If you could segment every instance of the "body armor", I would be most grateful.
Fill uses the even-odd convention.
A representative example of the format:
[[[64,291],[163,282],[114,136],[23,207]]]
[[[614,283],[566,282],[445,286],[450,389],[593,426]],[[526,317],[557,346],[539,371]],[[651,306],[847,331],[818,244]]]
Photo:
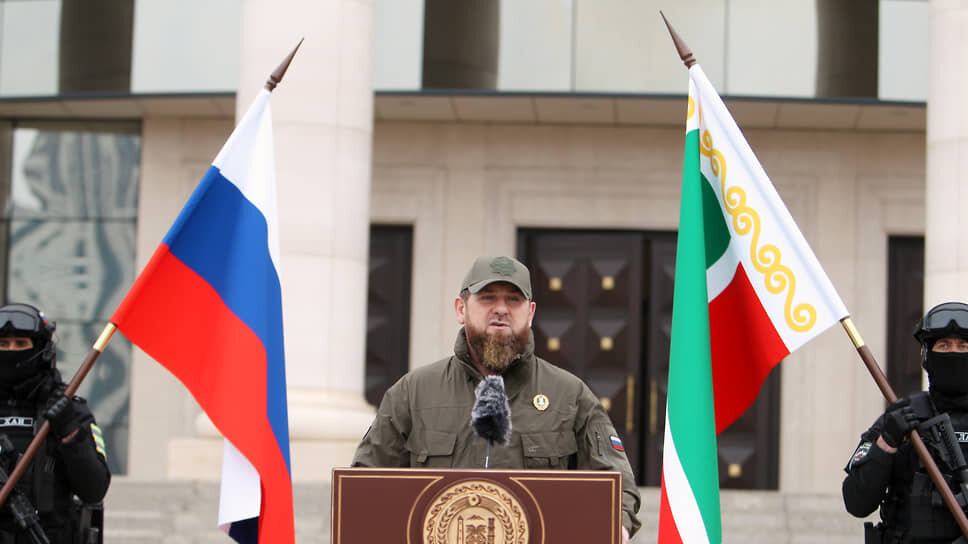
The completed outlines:
[[[905,443],[899,450],[897,455],[904,456],[904,462],[896,465],[895,471],[903,471],[908,474],[899,474],[892,478],[893,485],[889,488],[881,510],[883,522],[879,528],[883,543],[951,543],[961,536],[961,531],[910,443]],[[936,462],[945,479],[963,507],[968,499],[961,491],[958,467],[951,466],[944,448],[936,435],[930,432],[919,432]],[[968,457],[968,411],[948,411],[954,435],[963,454]],[[930,419],[937,414],[928,393],[922,392],[909,397],[920,419]]]

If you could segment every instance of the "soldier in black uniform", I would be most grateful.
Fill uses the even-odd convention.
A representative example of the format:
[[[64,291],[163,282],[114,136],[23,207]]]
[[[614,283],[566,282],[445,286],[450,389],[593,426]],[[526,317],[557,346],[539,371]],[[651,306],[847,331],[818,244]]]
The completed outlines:
[[[864,542],[918,544],[963,542],[960,530],[907,437],[916,428],[957,497],[962,487],[965,471],[957,460],[959,449],[963,455],[968,454],[968,303],[948,302],[934,307],[920,320],[914,336],[922,345],[922,364],[929,377],[929,389],[893,402],[863,435],[846,468],[842,489],[846,510],[856,517],[865,517],[880,507],[881,522],[876,525],[866,523]],[[940,421],[949,418],[951,423],[946,432]]]
[[[0,445],[8,438],[14,452],[0,452],[0,458],[8,464],[4,469],[9,475],[19,454],[24,452],[46,417],[51,422],[51,431],[11,496],[0,510],[0,544],[32,544],[47,538],[51,544],[71,544],[99,542],[99,531],[81,526],[92,510],[91,506],[102,500],[109,486],[110,478],[101,433],[85,400],[79,397],[68,398],[64,394],[66,386],[55,367],[56,349],[51,336],[56,326],[37,309],[27,304],[10,304],[0,308]],[[34,519],[25,529],[22,517],[26,514]],[[38,524],[45,535],[38,535]]]

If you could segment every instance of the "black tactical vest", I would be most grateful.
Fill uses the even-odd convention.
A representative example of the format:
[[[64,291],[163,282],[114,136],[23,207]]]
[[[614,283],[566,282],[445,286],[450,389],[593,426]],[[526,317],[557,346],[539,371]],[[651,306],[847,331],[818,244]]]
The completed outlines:
[[[55,446],[55,438],[49,435],[44,445],[38,451],[22,478],[18,481],[16,489],[23,492],[40,516],[40,522],[52,544],[70,543],[70,513],[72,495],[52,450]],[[30,401],[9,399],[0,403],[0,433],[5,434],[13,443],[17,455],[12,458],[17,459],[26,449],[44,421],[43,414],[47,404]],[[17,528],[8,510],[5,506],[0,512],[0,544],[8,542],[31,542]],[[12,464],[4,467],[8,474],[15,468]]]
[[[899,467],[907,473],[907,477],[892,478],[892,482],[900,482],[889,489],[882,510],[885,526],[885,543],[949,543],[961,536],[961,531],[911,444],[906,442],[898,453],[906,456],[906,462]],[[937,453],[942,446],[933,439],[930,433],[919,432],[953,493],[962,501],[968,498],[959,496],[960,488],[952,468],[943,461],[944,456]],[[948,413],[962,453],[968,458],[968,411],[953,411]],[[913,406],[920,419],[928,419],[936,415],[936,410],[927,392],[921,392],[910,397]]]

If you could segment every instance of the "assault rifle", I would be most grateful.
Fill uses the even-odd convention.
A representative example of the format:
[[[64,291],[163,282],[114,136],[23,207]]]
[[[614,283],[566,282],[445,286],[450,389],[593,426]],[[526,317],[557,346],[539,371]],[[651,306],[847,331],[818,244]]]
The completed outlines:
[[[50,544],[49,540],[41,527],[37,511],[23,492],[15,488],[8,500],[2,506],[11,514],[18,528],[27,533],[35,544]],[[17,462],[17,453],[12,442],[6,434],[0,434],[0,485],[5,484],[9,478],[8,467]]]

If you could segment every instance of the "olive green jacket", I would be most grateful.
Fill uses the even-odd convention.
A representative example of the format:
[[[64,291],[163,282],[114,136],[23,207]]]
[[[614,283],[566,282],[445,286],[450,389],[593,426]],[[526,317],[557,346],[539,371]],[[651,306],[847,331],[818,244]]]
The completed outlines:
[[[611,443],[618,435],[596,396],[578,377],[534,355],[533,336],[524,354],[510,365],[503,375],[512,419],[512,435],[508,446],[493,446],[490,450],[489,468],[531,469],[617,470],[622,473],[623,497],[623,524],[633,535],[640,525],[636,515],[641,501],[625,452]],[[471,411],[476,401],[475,388],[483,377],[472,364],[462,328],[455,344],[455,356],[415,369],[396,382],[385,394],[374,421],[359,445],[352,461],[352,466],[444,468],[483,468],[488,442],[474,434],[470,424]],[[535,400],[540,394],[548,399],[544,411],[537,407],[543,403]]]

